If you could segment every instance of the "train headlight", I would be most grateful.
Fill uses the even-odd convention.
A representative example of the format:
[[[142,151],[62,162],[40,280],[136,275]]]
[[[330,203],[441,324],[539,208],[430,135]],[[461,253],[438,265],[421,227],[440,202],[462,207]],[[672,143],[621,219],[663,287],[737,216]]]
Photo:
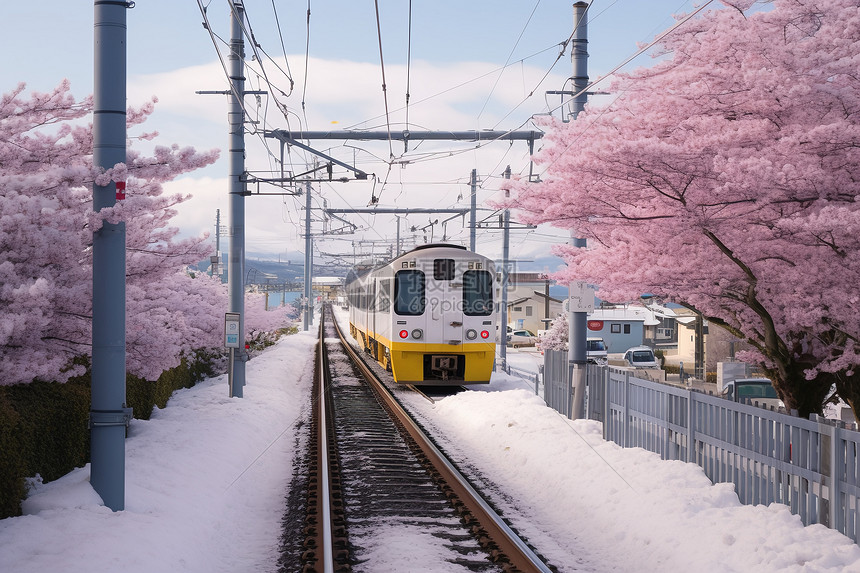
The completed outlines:
[[[403,339],[407,338],[409,334],[407,330],[403,329],[405,330],[401,330],[399,333],[400,338]]]
[[[480,334],[482,339],[488,339],[490,335],[489,331],[485,330],[482,330]]]
[[[466,332],[466,338],[469,340],[475,340],[477,337],[477,331],[473,329],[468,329]]]
[[[413,329],[411,333],[412,337],[416,340],[420,340],[423,336],[423,330],[419,329]]]

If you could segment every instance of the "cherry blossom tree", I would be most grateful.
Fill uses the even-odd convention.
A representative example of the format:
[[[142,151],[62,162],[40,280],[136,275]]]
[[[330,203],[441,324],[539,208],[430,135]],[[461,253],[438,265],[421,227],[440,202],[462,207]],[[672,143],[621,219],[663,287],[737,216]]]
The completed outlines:
[[[747,10],[753,2],[732,3],[690,21],[662,40],[662,62],[622,77],[612,89],[617,99],[603,108],[588,108],[569,124],[551,122],[545,148],[536,156],[543,170],[541,183],[516,182],[517,202],[530,222],[550,222],[588,240],[589,248],[557,247],[569,266],[558,278],[587,280],[599,284],[602,299],[619,301],[634,300],[645,292],[687,305],[751,344],[755,350],[747,356],[762,364],[786,405],[804,414],[820,413],[833,388],[860,416],[860,323],[857,319],[860,301],[860,75],[856,74],[860,57],[860,7],[855,0],[774,0],[765,10]]]
[[[106,220],[126,222],[127,369],[131,373],[154,381],[162,371],[177,365],[183,353],[200,348],[222,347],[223,317],[228,298],[225,286],[201,274],[193,277],[186,268],[207,257],[211,250],[206,237],[178,238],[178,229],[168,226],[177,205],[189,197],[163,194],[162,183],[215,161],[218,151],[200,153],[191,148],[156,146],[150,156],[129,148],[126,162],[102,173],[92,165],[92,126],[84,121],[92,107],[91,99],[74,101],[66,81],[51,93],[25,96],[23,83],[0,99],[0,337],[0,384],[27,382],[34,379],[63,380],[81,371],[71,361],[91,352],[92,233]],[[93,213],[91,192],[93,180],[106,185],[110,180],[126,182],[126,197],[114,207]],[[141,126],[154,109],[154,101],[127,113],[129,130]],[[249,318],[249,327],[274,328],[271,316]],[[156,133],[141,133],[135,139],[152,140]]]
[[[569,326],[567,314],[561,313],[553,320],[548,331],[541,336],[541,349],[546,350],[566,350],[569,336]]]

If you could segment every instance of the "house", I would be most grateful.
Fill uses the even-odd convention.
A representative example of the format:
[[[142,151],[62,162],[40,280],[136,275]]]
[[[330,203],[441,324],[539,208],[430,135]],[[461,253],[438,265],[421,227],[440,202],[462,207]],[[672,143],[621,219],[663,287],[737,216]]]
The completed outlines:
[[[609,353],[614,354],[624,353],[627,349],[636,346],[643,345],[645,341],[645,329],[646,323],[650,326],[656,323],[652,313],[642,305],[617,305],[615,306],[604,306],[597,308],[587,316],[587,337],[602,337]]]
[[[536,333],[540,330],[547,329],[552,320],[562,312],[563,301],[546,295],[547,294],[537,291],[533,291],[529,294],[508,302],[508,323],[515,329],[526,329]],[[549,306],[549,312],[545,311]]]
[[[510,273],[509,277],[507,299],[508,325],[516,329],[526,329],[535,333],[548,328],[550,323],[563,311],[563,301],[549,295],[549,290],[552,283],[543,273]],[[501,295],[497,298],[501,304]]]

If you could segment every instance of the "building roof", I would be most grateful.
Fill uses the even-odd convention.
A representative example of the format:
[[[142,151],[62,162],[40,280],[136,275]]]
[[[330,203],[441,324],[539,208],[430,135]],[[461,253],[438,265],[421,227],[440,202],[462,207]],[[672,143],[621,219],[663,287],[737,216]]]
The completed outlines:
[[[540,283],[544,283],[549,279],[545,273],[533,273],[515,272],[509,274],[509,281],[513,284]]]
[[[645,322],[648,311],[644,307],[638,306],[615,306],[617,307],[597,308],[592,312],[588,314],[588,320],[599,320],[610,321],[608,320],[635,322]]]
[[[516,305],[521,304],[527,301],[535,299],[537,297],[543,300],[536,301],[543,304],[547,298],[546,294],[537,291],[533,291],[534,295],[524,296],[507,302],[508,306]],[[552,297],[548,297],[551,302],[555,302],[561,304],[563,303],[563,301]]]
[[[535,295],[539,297],[544,299],[547,298],[552,302],[556,302],[560,304],[564,302],[563,301],[559,299],[553,297],[547,297],[546,293],[541,292],[537,291],[533,291]]]

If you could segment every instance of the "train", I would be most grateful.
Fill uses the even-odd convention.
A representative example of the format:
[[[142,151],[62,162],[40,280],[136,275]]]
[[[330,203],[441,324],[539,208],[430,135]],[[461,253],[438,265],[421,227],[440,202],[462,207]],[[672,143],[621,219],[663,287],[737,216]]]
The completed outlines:
[[[353,268],[344,283],[348,304],[351,335],[379,364],[392,373],[396,383],[420,385],[461,385],[489,383],[493,368],[496,348],[496,318],[495,305],[496,275],[493,261],[458,245],[436,243],[422,245],[383,264],[367,268]]]

